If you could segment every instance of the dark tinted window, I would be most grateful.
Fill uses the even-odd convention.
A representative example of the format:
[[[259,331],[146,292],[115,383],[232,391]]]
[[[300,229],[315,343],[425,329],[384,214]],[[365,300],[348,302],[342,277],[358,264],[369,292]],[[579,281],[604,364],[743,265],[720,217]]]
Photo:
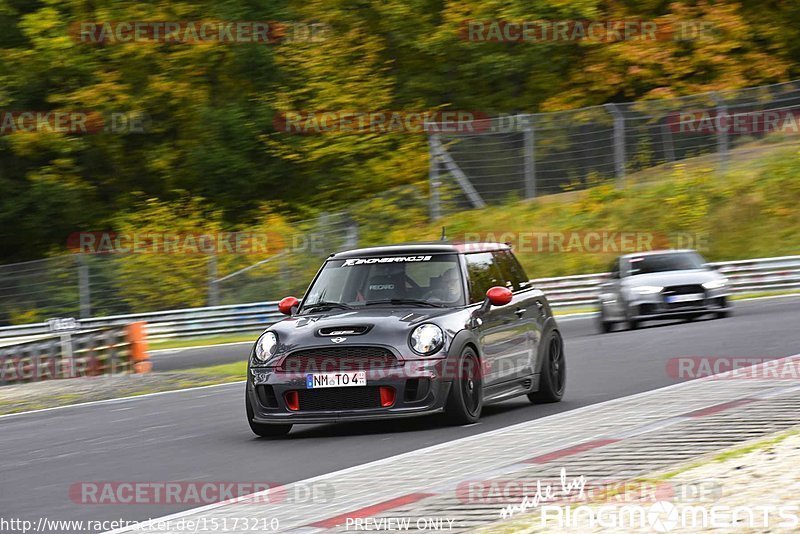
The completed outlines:
[[[682,270],[702,269],[704,264],[702,258],[697,254],[693,252],[688,252],[684,253],[674,253],[658,254],[630,257],[629,260],[630,265],[629,272],[631,276],[642,274],[671,271]]]
[[[507,287],[513,290],[520,290],[528,287],[528,280],[524,272],[516,259],[510,251],[503,250],[494,252],[496,261]]]
[[[470,303],[482,302],[488,289],[498,285],[504,286],[505,282],[494,260],[493,254],[489,252],[465,254],[469,279],[469,291]]]
[[[458,256],[453,254],[441,255],[360,258],[341,260],[331,260],[327,262],[309,290],[303,305],[304,309],[322,302],[344,304],[354,308],[375,303],[387,302],[393,299],[417,299],[435,304],[451,306],[464,304],[463,284]]]

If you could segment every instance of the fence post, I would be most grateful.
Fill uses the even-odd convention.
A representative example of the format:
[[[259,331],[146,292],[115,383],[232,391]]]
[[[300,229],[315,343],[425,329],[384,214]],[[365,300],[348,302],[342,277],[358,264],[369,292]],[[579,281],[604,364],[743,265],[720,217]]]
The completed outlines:
[[[218,276],[217,269],[217,258],[215,253],[209,254],[208,269],[208,306],[219,306],[219,290],[217,276]]]
[[[526,115],[526,123],[524,131],[524,166],[525,188],[525,198],[535,198],[537,194],[535,168],[535,133],[532,115]]]
[[[719,159],[719,171],[724,173],[727,168],[728,152],[729,146],[727,129],[729,122],[727,107],[723,98],[719,93],[715,92],[711,93],[716,105],[716,117],[715,124],[717,132],[717,147]]]
[[[669,126],[666,122],[661,125],[661,132],[663,141],[663,145],[665,157],[666,162],[671,163],[675,162],[674,145],[672,134],[669,128]]]
[[[78,254],[78,255],[79,298],[79,314],[80,318],[87,318],[91,317],[91,301],[90,284],[89,267],[84,253]]]
[[[625,184],[625,167],[626,161],[625,138],[625,125],[624,116],[615,103],[609,103],[604,105],[612,115],[614,120],[613,135],[615,170],[618,188],[623,188]]]
[[[437,143],[433,142],[434,137],[438,134],[429,134],[429,216],[432,221],[438,220],[441,216],[440,194],[439,163],[438,155],[436,152]]]

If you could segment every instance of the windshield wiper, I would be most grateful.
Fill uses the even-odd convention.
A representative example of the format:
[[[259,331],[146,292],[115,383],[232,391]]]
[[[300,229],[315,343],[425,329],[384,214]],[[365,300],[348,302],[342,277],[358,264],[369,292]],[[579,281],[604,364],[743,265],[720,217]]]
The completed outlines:
[[[391,299],[387,299],[371,301],[365,302],[365,306],[377,304],[387,304],[398,305],[411,304],[423,306],[436,307],[445,307],[441,304],[433,303],[425,300],[409,298],[395,298]]]
[[[335,308],[349,310],[353,309],[352,307],[346,304],[341,303],[337,302],[331,302],[322,301],[312,304],[304,306],[304,311],[315,309],[326,309]]]

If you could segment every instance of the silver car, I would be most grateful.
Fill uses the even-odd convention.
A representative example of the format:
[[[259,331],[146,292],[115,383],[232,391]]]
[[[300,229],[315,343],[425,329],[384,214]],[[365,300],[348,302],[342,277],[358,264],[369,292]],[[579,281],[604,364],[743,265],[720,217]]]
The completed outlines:
[[[729,296],[730,288],[728,280],[694,250],[664,250],[624,255],[615,260],[610,270],[609,280],[600,286],[598,323],[601,333],[610,332],[616,323],[625,323],[631,329],[636,329],[643,320],[680,318],[690,320],[705,314],[712,313],[719,317],[726,317],[730,312]]]

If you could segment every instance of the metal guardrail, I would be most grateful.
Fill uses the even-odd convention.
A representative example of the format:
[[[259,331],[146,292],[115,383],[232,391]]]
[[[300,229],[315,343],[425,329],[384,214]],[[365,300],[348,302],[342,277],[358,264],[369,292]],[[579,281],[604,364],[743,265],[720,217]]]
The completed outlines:
[[[282,317],[277,308],[277,301],[258,303],[174,310],[147,313],[119,315],[78,320],[81,329],[91,329],[100,327],[124,325],[134,322],[143,321],[147,323],[147,336],[148,340],[231,333],[237,332],[262,330]],[[13,338],[26,339],[36,336],[43,336],[49,333],[47,323],[37,323],[27,325],[0,327],[0,339],[5,344]]]
[[[146,372],[150,370],[150,365],[145,352],[142,323],[127,323],[123,326],[110,326],[76,332],[69,331],[57,332],[25,341],[0,347],[0,385],[56,379],[106,375],[135,372]]]
[[[186,309],[85,319],[79,321],[82,328],[88,329],[126,324],[139,321],[147,321],[147,336],[149,340],[244,332],[262,330],[282,317],[277,308],[277,301]],[[730,281],[734,293],[800,290],[800,256],[777,257],[713,263]],[[598,285],[607,279],[607,272],[581,275],[534,279],[533,284],[545,292],[553,308],[594,305],[598,299]],[[0,339],[4,344],[16,338],[20,340],[49,334],[47,322],[27,325],[0,327]]]

